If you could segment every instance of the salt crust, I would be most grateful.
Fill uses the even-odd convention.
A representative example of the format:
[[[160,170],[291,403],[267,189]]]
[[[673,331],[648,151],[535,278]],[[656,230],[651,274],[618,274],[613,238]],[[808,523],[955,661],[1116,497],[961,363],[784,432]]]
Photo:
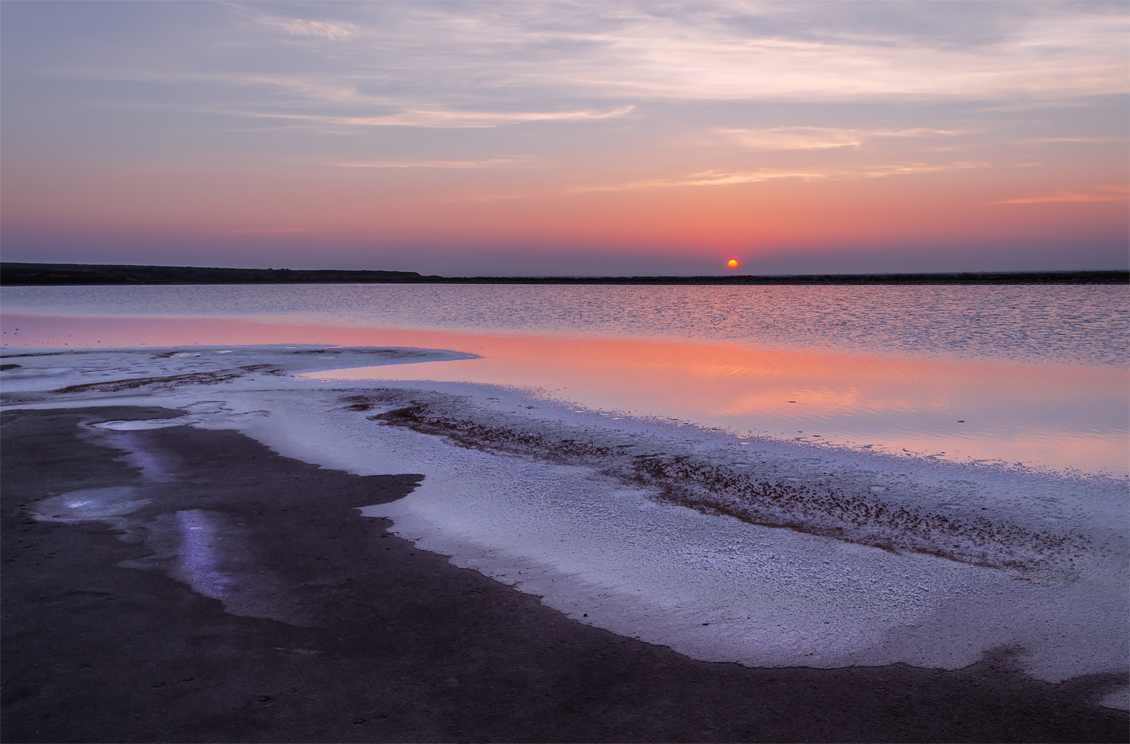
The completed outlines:
[[[381,383],[382,393],[365,384],[332,385],[291,375],[313,370],[466,356],[420,350],[192,348],[3,357],[22,366],[2,373],[7,408],[158,405],[185,410],[177,424],[237,429],[288,457],[359,474],[422,473],[423,484],[402,501],[362,509],[364,516],[390,519],[397,534],[529,594],[577,620],[703,659],[759,666],[837,667],[896,663],[951,669],[968,665],[992,648],[1017,647],[1023,667],[1041,680],[1056,681],[1090,673],[1128,670],[1127,490],[1125,481],[929,462],[764,439],[741,446],[726,432],[579,410],[526,391],[486,386],[419,382]],[[784,480],[852,482],[887,502],[1011,522],[1029,530],[1057,528],[1074,537],[1070,550],[1033,570],[994,569],[916,552],[894,553],[861,544],[753,524],[668,503],[652,490],[605,473],[597,464],[564,464],[536,451],[503,453],[371,419],[419,397],[452,418],[514,427],[586,430],[603,442],[621,442],[703,457],[732,467],[775,466]],[[122,435],[140,425],[102,422],[106,436]],[[1103,700],[1113,707],[1129,708],[1125,690]],[[160,479],[160,464],[138,462]],[[112,497],[127,509],[128,493]]]

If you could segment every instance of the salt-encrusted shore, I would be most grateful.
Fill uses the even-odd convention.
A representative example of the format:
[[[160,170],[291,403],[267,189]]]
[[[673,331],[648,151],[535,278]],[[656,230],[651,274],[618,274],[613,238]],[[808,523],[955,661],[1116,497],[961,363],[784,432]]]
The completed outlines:
[[[771,440],[587,409],[518,388],[410,381],[466,353],[404,348],[260,346],[6,352],[0,360],[3,412],[3,739],[8,740],[711,740],[1125,740],[1127,731],[1126,481],[951,464]],[[325,370],[376,366],[362,374],[386,379],[340,380]]]
[[[971,666],[950,672],[901,665],[823,670],[799,668],[760,669],[691,660],[674,652],[574,622],[538,601],[387,533],[388,521],[361,517],[355,508],[400,498],[428,475],[355,476],[285,458],[240,433],[190,427],[98,430],[91,423],[177,416],[166,408],[124,407],[6,411],[2,420],[3,592],[3,741],[631,741],[1126,741],[1127,714],[1096,705],[1119,675],[1092,675],[1056,684],[1038,682],[1018,670],[1007,648]],[[240,615],[205,594],[211,576],[237,584],[224,587]],[[45,499],[84,491],[87,505],[66,511]],[[163,550],[151,525],[163,525],[182,541]]]

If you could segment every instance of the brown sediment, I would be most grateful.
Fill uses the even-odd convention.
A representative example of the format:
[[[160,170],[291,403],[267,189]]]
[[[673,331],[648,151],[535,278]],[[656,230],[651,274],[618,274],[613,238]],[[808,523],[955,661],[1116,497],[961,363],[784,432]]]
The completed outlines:
[[[374,421],[444,437],[463,446],[555,462],[596,466],[606,475],[643,488],[663,499],[705,513],[727,515],[752,524],[796,531],[896,552],[920,553],[978,566],[1023,571],[1049,568],[1064,553],[1080,546],[1073,535],[1033,531],[1007,522],[968,514],[960,519],[878,500],[857,489],[834,485],[790,485],[768,472],[740,472],[693,455],[633,454],[634,445],[602,444],[571,430],[567,436],[515,422],[487,424],[441,412],[427,402],[398,400],[396,390],[345,399],[355,411],[376,401],[400,406],[369,418]]]
[[[214,385],[232,381],[252,372],[260,372],[268,374],[277,374],[282,370],[272,365],[259,364],[244,366],[238,369],[233,369],[188,373],[164,376],[154,376],[76,384],[53,391],[57,393],[112,392],[144,388],[163,389],[171,389],[186,385]]]
[[[6,411],[0,424],[2,539],[2,737],[4,741],[667,741],[1126,741],[1129,716],[1096,703],[1127,675],[1089,675],[1053,685],[1035,680],[1016,669],[1017,649],[1000,649],[964,670],[944,671],[902,666],[824,670],[802,668],[764,669],[695,661],[677,653],[574,622],[529,597],[387,533],[388,521],[359,517],[356,507],[401,498],[423,475],[355,476],[284,458],[239,433],[183,426],[131,432],[124,439],[78,428],[79,422],[167,417],[176,411],[120,407],[69,411]],[[202,596],[159,571],[124,568],[122,562],[143,560],[151,549],[103,523],[50,524],[25,515],[48,494],[130,485],[151,503],[133,515],[142,527],[167,515],[198,510],[220,513],[241,529],[227,537],[245,572],[268,572],[280,582],[279,601],[305,609],[306,627],[226,612],[220,601]],[[165,482],[151,484],[112,447],[118,441],[166,464]]]

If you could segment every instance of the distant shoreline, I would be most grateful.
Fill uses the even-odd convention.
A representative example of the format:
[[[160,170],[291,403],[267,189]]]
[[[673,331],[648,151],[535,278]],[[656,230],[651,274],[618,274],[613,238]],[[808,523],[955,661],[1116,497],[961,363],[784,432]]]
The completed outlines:
[[[777,275],[667,276],[597,277],[447,277],[399,271],[255,269],[113,265],[49,264],[0,262],[0,285],[6,286],[294,284],[552,284],[579,285],[1015,285],[1052,284],[1130,284],[1130,271],[1120,270],[1042,272],[969,272],[955,273]]]

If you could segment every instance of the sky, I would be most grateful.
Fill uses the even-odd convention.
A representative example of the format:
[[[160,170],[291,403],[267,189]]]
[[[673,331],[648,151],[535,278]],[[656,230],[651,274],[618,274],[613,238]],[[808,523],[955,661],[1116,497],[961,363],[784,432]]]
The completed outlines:
[[[1125,269],[1130,267],[1130,4],[1123,2],[597,2],[40,2],[5,0],[0,3],[0,253],[4,261],[399,270],[444,275],[673,275]]]

